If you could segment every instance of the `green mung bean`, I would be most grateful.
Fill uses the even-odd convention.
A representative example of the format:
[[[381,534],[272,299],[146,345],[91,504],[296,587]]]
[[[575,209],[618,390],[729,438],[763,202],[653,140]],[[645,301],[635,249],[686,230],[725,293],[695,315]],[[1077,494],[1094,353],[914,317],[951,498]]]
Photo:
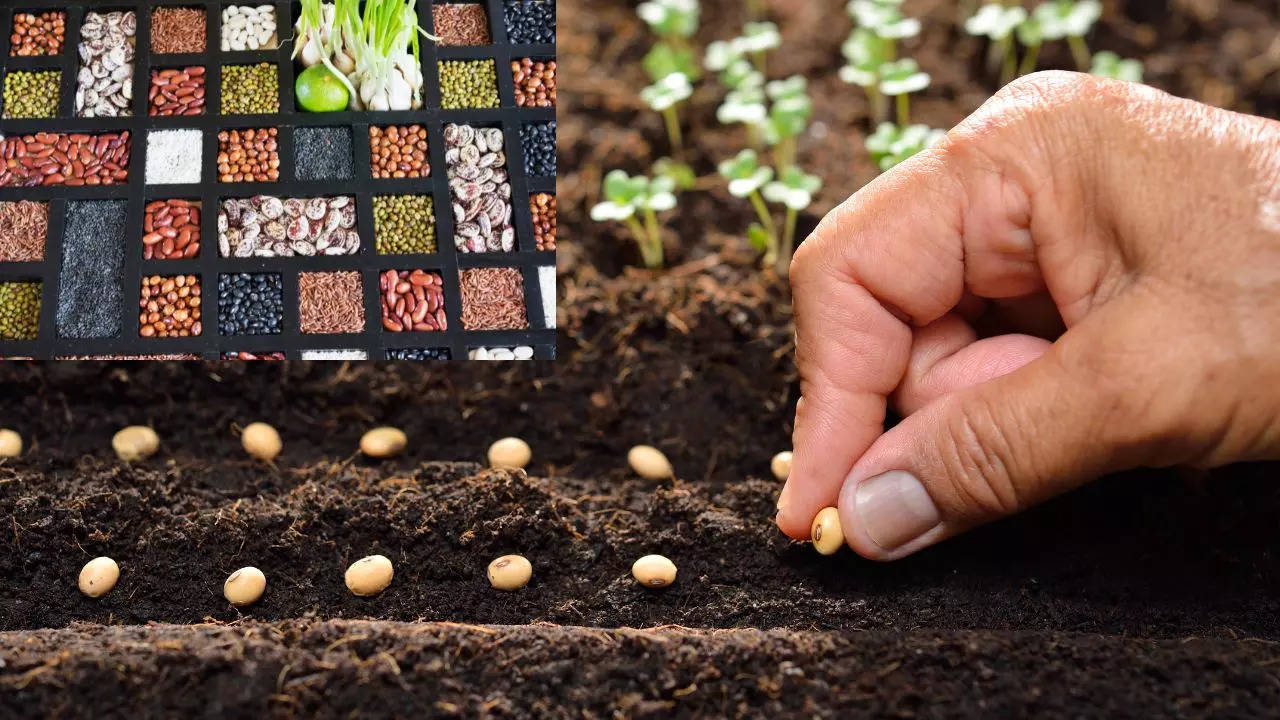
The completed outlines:
[[[41,284],[33,282],[0,283],[0,338],[15,340],[31,340],[37,338],[41,300]]]
[[[221,114],[271,114],[279,112],[279,87],[277,67],[273,64],[264,62],[256,65],[230,65],[222,67],[221,98]]]
[[[5,76],[3,95],[4,110],[3,118],[52,118],[57,116],[59,103],[61,71],[32,72],[24,71],[14,71]]]
[[[373,202],[377,254],[429,254],[437,251],[433,200],[431,196],[421,195],[395,195],[391,196],[374,196]]]
[[[469,108],[495,108],[499,106],[499,101],[495,63],[491,60],[479,61],[439,61],[439,75],[442,103],[442,108],[448,109]]]

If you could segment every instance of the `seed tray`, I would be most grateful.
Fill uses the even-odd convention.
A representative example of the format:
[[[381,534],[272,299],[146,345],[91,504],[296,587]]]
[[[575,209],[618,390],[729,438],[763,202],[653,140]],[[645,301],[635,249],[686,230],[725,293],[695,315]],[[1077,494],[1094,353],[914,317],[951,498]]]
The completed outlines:
[[[0,119],[0,134],[7,136],[40,132],[87,133],[131,131],[128,180],[109,186],[0,187],[0,200],[37,200],[51,202],[45,258],[38,262],[0,262],[0,282],[39,281],[43,286],[38,338],[25,341],[0,340],[0,356],[44,359],[71,356],[193,354],[210,361],[231,352],[281,352],[297,360],[305,350],[361,350],[371,359],[384,359],[388,348],[446,348],[453,359],[466,359],[470,348],[529,345],[540,360],[555,357],[555,329],[547,327],[543,314],[538,267],[555,266],[555,251],[536,251],[528,197],[537,192],[555,193],[554,177],[527,177],[519,133],[521,126],[555,120],[555,108],[516,107],[512,74],[505,71],[513,58],[555,58],[555,44],[515,45],[507,43],[502,0],[478,0],[486,8],[493,44],[442,48],[421,37],[420,58],[424,82],[423,108],[414,111],[306,113],[295,105],[293,43],[269,51],[220,51],[221,11],[226,5],[274,5],[279,34],[289,36],[300,11],[298,3],[243,0],[136,0],[129,2],[102,0],[19,0],[0,9],[0,81],[11,70],[62,70],[59,112],[55,119]],[[67,202],[92,198],[128,201],[122,296],[125,300],[120,335],[111,338],[81,339],[59,337],[57,319]],[[219,200],[260,194],[287,197],[355,196],[361,249],[354,255],[262,258],[221,257],[216,238]],[[517,245],[514,252],[458,253],[454,244],[454,220],[445,164],[443,130],[447,123],[502,128]],[[85,13],[133,10],[137,18],[130,118],[76,118],[73,111],[79,65],[78,47]],[[462,329],[458,270],[475,267],[515,267],[522,273],[529,324],[528,330],[466,331]],[[366,320],[363,333],[306,336],[299,329],[298,274],[305,271],[360,271]],[[280,335],[222,336],[218,330],[216,297],[220,274],[280,272],[284,287],[284,318]],[[380,326],[379,272],[408,266],[443,275],[447,331],[389,333]],[[140,321],[135,303],[144,276],[197,275],[210,303],[202,312],[202,335],[184,338],[144,338],[139,335]],[[372,196],[398,194],[433,196],[437,251],[431,254],[377,255],[373,221]],[[173,197],[201,202],[201,251],[195,259],[143,260],[144,204]],[[218,183],[216,162],[220,129],[278,128],[279,182]],[[373,179],[370,172],[369,126],[414,125],[426,127],[431,176],[423,179]],[[293,135],[297,127],[347,127],[351,132],[355,177],[345,180],[306,181],[297,179]],[[147,136],[151,130],[196,129],[203,133],[200,183],[146,186]],[[264,115],[219,115],[222,66],[274,62],[279,73],[280,113]],[[442,109],[438,72],[440,60],[491,60],[498,69],[499,109]],[[206,68],[206,113],[198,116],[148,116],[148,99],[151,71],[197,65]],[[150,48],[150,12],[159,7],[203,8],[207,12],[205,53],[152,56]],[[13,13],[50,9],[66,11],[66,40],[60,55],[9,57]],[[433,2],[418,1],[419,25],[431,32]]]

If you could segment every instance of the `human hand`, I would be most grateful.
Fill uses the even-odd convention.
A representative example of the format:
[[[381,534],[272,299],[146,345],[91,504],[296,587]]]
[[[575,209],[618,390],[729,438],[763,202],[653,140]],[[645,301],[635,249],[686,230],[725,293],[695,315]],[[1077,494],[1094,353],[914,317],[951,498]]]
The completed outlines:
[[[1280,124],[1179,99],[1145,86],[1053,71],[1014,81],[951,132],[944,142],[886,173],[828,214],[796,254],[791,270],[802,399],[797,407],[792,471],[779,500],[778,525],[792,538],[807,538],[818,510],[837,504],[846,541],[857,553],[875,560],[897,559],[983,523],[1017,512],[1108,472],[1139,466],[1210,465],[1280,456]],[[882,427],[889,400],[907,417],[886,433]],[[980,338],[975,325],[1005,333]]]

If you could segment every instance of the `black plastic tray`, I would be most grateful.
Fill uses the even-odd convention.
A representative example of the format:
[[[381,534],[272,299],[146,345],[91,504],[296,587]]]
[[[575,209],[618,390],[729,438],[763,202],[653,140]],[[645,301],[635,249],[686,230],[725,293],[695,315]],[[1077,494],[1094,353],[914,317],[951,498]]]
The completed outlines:
[[[17,0],[0,8],[0,60],[6,74],[11,70],[62,70],[60,111],[57,119],[0,119],[0,133],[132,131],[128,182],[111,186],[0,188],[0,200],[50,200],[50,224],[43,262],[0,263],[0,282],[37,280],[43,283],[39,337],[29,341],[0,340],[0,357],[192,353],[211,360],[231,351],[281,351],[294,360],[305,350],[364,350],[371,361],[383,359],[387,348],[449,348],[453,359],[466,359],[469,348],[532,345],[537,360],[555,358],[555,329],[545,326],[538,267],[555,265],[555,252],[536,252],[528,195],[555,191],[554,177],[526,177],[519,128],[555,120],[555,108],[516,108],[510,60],[526,57],[554,59],[555,45],[511,45],[506,42],[502,0],[484,0],[494,44],[474,47],[440,47],[420,37],[425,108],[401,112],[306,113],[295,109],[292,30],[299,6],[292,2],[151,0],[127,2],[96,0]],[[63,219],[68,199],[126,199],[128,210],[122,292],[124,315],[120,337],[101,339],[59,338],[55,322],[62,257]],[[281,258],[223,258],[218,251],[216,220],[219,199],[259,194],[294,197],[349,195],[356,197],[361,248],[355,255]],[[458,253],[453,245],[453,214],[444,158],[443,128],[448,122],[503,128],[518,250],[508,253]],[[132,117],[119,118],[73,118],[81,23],[87,11],[135,10],[137,21]],[[517,267],[523,273],[529,329],[520,331],[463,331],[457,270],[476,267]],[[364,282],[365,331],[358,334],[303,334],[299,332],[298,273],[317,270],[360,270]],[[283,275],[284,320],[281,334],[257,336],[219,334],[216,306],[218,276],[236,272],[274,272]],[[378,285],[379,271],[417,268],[442,273],[448,331],[389,333],[381,327]],[[137,306],[143,275],[199,275],[205,303],[202,336],[186,338],[141,338]],[[376,254],[371,199],[375,194],[432,194],[436,219],[437,253],[418,255],[380,255]],[[144,261],[142,254],[144,204],[168,197],[202,201],[201,251],[195,259]],[[216,180],[217,133],[220,129],[277,127],[281,178],[275,183],[221,183]],[[428,129],[430,178],[372,180],[369,164],[368,126],[420,124]],[[300,181],[295,178],[293,129],[300,126],[351,128],[355,175],[350,181]],[[145,185],[147,131],[179,128],[203,131],[201,182],[197,184]],[[274,61],[279,71],[280,113],[268,115],[220,115],[221,66]],[[478,110],[441,109],[437,60],[494,60],[501,108]],[[190,117],[152,117],[147,114],[151,70],[197,65],[206,67],[206,113]],[[207,53],[152,56],[150,49],[150,11],[159,7],[195,7],[207,10]],[[280,46],[275,50],[220,53],[221,11],[226,5],[275,5]],[[64,51],[58,56],[9,57],[13,13],[51,9],[67,12]],[[418,0],[419,25],[432,31],[432,1]]]

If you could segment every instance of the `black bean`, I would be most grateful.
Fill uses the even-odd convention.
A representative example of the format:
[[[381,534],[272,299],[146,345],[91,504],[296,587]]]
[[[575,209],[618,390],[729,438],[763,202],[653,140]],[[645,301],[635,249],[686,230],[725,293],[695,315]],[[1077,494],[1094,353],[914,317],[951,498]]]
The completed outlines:
[[[239,273],[235,274],[224,274],[219,277],[219,305],[218,318],[220,335],[271,335],[280,333],[283,319],[283,287],[281,273]]]
[[[556,10],[554,0],[508,0],[504,4],[504,22],[509,42],[513,44],[552,44],[556,42]]]
[[[520,136],[525,162],[525,173],[530,176],[554,176],[556,172],[556,122],[552,121],[544,124],[526,125],[520,129]]]
[[[451,360],[451,351],[447,348],[396,348],[386,350],[386,357],[390,360],[405,360],[414,361],[437,360]]]

